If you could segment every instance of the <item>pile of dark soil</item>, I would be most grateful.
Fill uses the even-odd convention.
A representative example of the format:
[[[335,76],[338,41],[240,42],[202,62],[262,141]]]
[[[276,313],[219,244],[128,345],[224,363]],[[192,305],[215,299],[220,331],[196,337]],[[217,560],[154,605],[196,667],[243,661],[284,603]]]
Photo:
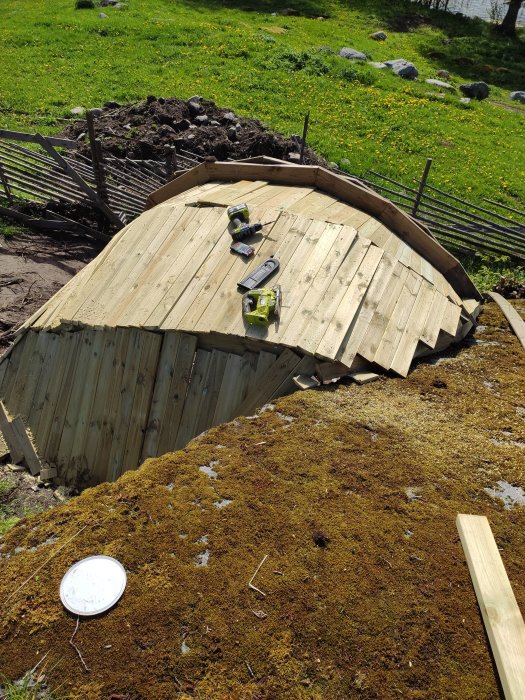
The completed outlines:
[[[348,385],[295,393],[252,418],[242,418],[203,434],[180,452],[149,461],[114,484],[102,484],[66,504],[15,526],[0,544],[0,673],[17,679],[42,659],[52,687],[79,700],[106,700],[115,696],[138,700],[165,700],[198,698],[244,700],[363,698],[367,700],[424,699],[498,700],[501,696],[484,628],[455,525],[456,512],[487,514],[520,606],[524,610],[525,507],[504,508],[495,488],[500,480],[523,488],[525,354],[495,304],[486,304],[475,337],[429,363],[420,363],[407,379],[388,379],[364,386]],[[97,618],[81,620],[74,642],[90,671],[86,671],[70,641],[77,621],[62,608],[57,590],[64,572],[79,558],[101,553],[119,558],[128,572],[128,587],[116,608]],[[525,312],[524,302],[515,303],[519,313]]]
[[[501,277],[500,281],[494,286],[492,291],[498,292],[507,299],[525,299],[525,283],[518,281],[514,278]]]
[[[218,107],[212,102],[196,96],[186,101],[175,98],[157,98],[151,95],[144,102],[116,107],[114,103],[109,103],[98,111],[96,122],[96,132],[102,143],[104,153],[119,157],[127,156],[136,159],[164,160],[169,146],[203,157],[212,156],[219,160],[236,160],[263,155],[288,160],[291,154],[300,152],[300,137],[288,138],[267,128],[259,120],[238,117],[229,109]],[[80,153],[90,155],[86,134],[87,128],[85,120],[80,120],[68,126],[64,132],[65,137],[78,140]],[[305,152],[304,164],[327,165],[325,161],[308,148]]]

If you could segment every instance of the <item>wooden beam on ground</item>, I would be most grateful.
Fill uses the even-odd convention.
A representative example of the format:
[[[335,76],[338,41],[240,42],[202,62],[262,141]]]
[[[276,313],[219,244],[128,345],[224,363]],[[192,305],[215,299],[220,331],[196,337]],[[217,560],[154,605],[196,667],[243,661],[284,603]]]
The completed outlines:
[[[511,304],[499,294],[494,292],[489,292],[488,294],[498,305],[502,311],[512,328],[523,348],[525,349],[525,322]]]
[[[8,415],[2,402],[0,402],[0,429],[3,435],[6,444],[9,450],[11,461],[16,464],[23,459],[23,453],[18,441],[16,433],[9,419]]]
[[[483,516],[458,514],[456,522],[478,601],[497,667],[506,700],[523,700],[525,696],[525,625],[487,518]]]
[[[0,129],[0,138],[8,139],[23,142],[38,143],[37,135],[3,129]],[[78,142],[73,140],[55,137],[47,136],[48,142],[53,146],[63,147],[72,149],[78,147]]]

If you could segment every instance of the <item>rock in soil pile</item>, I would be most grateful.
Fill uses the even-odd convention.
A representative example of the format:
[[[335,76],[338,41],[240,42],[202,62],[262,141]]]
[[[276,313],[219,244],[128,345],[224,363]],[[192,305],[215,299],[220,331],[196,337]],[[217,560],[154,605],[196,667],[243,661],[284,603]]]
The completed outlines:
[[[386,379],[366,386],[346,385],[295,393],[252,417],[241,418],[203,434],[182,451],[151,460],[113,484],[102,484],[64,505],[16,525],[0,544],[0,673],[19,678],[45,654],[50,684],[77,699],[99,700],[118,696],[135,700],[210,699],[427,699],[495,700],[501,696],[475,595],[455,526],[457,512],[487,514],[520,606],[525,611],[523,564],[525,557],[525,507],[508,508],[496,497],[498,481],[524,487],[525,413],[525,355],[495,304],[486,304],[475,337],[430,363],[420,363],[407,379]],[[76,560],[96,553],[118,558],[128,571],[128,586],[117,607],[97,618],[82,620],[74,640],[90,671],[85,671],[70,641],[77,620],[62,608],[57,591],[63,574]],[[247,585],[264,556],[268,555],[252,583],[262,594]]]
[[[104,153],[119,157],[127,156],[136,159],[151,159],[164,161],[169,146],[203,157],[214,156],[217,160],[240,159],[263,155],[288,160],[290,155],[300,151],[300,138],[296,136],[288,138],[267,128],[256,119],[238,117],[229,109],[217,106],[212,102],[196,96],[187,101],[176,98],[158,98],[151,96],[143,102],[116,107],[114,102],[97,111],[96,132],[102,143]],[[86,135],[87,129],[86,120],[79,120],[68,126],[63,135],[79,141],[79,150],[83,155],[91,156]],[[304,164],[327,165],[325,161],[308,148],[305,152]]]

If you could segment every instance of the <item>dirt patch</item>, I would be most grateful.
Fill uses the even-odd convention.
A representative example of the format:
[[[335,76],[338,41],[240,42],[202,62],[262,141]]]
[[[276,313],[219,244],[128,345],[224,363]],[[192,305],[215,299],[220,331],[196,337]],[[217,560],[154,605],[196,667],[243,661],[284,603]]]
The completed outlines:
[[[216,106],[213,102],[200,98],[186,101],[175,98],[158,98],[151,96],[145,101],[115,108],[111,102],[96,118],[96,134],[101,140],[104,153],[120,157],[126,156],[137,159],[164,160],[169,146],[202,157],[213,156],[219,160],[240,159],[263,155],[288,160],[291,153],[297,153],[300,149],[300,140],[296,137],[288,138],[267,128],[258,120],[238,117],[229,109]],[[62,135],[79,141],[79,152],[89,157],[90,151],[86,139],[87,126],[85,120],[80,120],[67,127]],[[305,152],[304,164],[326,165],[326,161],[307,148]]]
[[[87,491],[69,503],[17,524],[0,545],[0,672],[16,679],[49,651],[51,684],[79,699],[102,700],[117,692],[133,700],[220,699],[320,698],[497,700],[500,692],[476,599],[455,526],[456,512],[487,514],[520,606],[524,610],[525,507],[506,509],[493,488],[502,480],[516,487],[524,487],[525,421],[525,355],[495,303],[485,306],[474,338],[427,363],[421,362],[407,379],[387,379],[360,387],[351,385],[300,392],[283,399],[254,418],[241,418],[198,437],[183,451],[146,462],[140,470]],[[128,572],[128,587],[118,606],[99,618],[82,620],[75,641],[90,670],[86,673],[69,641],[77,621],[61,607],[57,590],[62,576],[76,560],[96,553],[118,557]],[[263,593],[249,588],[248,583],[267,554],[252,584]],[[525,302],[514,302],[523,315]]]
[[[37,487],[35,491],[36,479],[26,471],[13,471],[5,464],[0,464],[0,481],[3,485],[0,494],[0,513],[4,513],[10,517],[22,518],[32,514],[45,511],[55,506],[60,502],[55,496],[52,488]]]
[[[9,238],[0,237],[0,353],[7,348],[13,337],[14,329],[23,322],[54,294],[77,272],[100,252],[102,245],[93,240],[77,236],[47,235],[33,232],[20,234]]]

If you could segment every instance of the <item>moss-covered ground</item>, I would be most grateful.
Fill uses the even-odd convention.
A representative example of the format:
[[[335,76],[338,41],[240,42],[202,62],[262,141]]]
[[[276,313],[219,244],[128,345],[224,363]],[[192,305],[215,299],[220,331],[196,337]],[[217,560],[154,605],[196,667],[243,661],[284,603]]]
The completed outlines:
[[[525,610],[523,563],[525,556],[525,507],[505,509],[492,490],[500,479],[524,487],[525,411],[524,400],[525,354],[494,303],[485,306],[475,337],[432,362],[420,363],[406,380],[389,378],[365,386],[345,385],[298,393],[282,399],[255,417],[244,417],[205,433],[180,452],[149,461],[114,484],[102,484],[65,505],[15,525],[0,544],[0,673],[17,679],[48,652],[51,685],[79,700],[124,696],[134,700],[209,699],[424,699],[496,700],[500,696],[494,666],[454,521],[458,512],[487,514],[520,605]],[[57,589],[64,573],[76,560],[96,553],[118,557],[128,572],[128,586],[117,607],[97,618],[82,620],[74,640],[90,671],[85,670],[69,641],[77,622],[61,605]],[[268,555],[253,583],[265,596],[247,586],[264,556]],[[523,314],[525,302],[515,302]]]

